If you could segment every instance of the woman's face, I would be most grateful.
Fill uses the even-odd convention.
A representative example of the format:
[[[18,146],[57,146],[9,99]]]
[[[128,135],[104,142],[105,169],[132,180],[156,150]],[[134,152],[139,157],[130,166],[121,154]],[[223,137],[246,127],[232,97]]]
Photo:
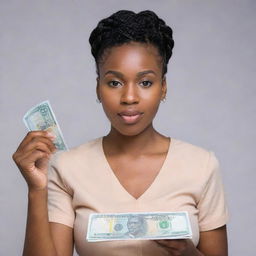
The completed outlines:
[[[162,62],[157,50],[154,46],[146,44],[132,42],[132,43],[110,48],[104,55],[103,60],[99,65],[99,76],[97,79],[97,97],[101,100],[103,108],[107,116],[111,123],[112,127],[122,134],[130,136],[139,134],[146,129],[152,126],[153,119],[158,109],[161,99],[165,98],[166,90],[166,81],[162,77]]]

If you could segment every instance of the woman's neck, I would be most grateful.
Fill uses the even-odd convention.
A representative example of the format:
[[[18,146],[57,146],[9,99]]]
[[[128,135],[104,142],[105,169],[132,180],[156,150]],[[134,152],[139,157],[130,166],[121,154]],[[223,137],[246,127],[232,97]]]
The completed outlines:
[[[132,136],[123,135],[114,128],[112,126],[108,135],[104,136],[103,142],[104,148],[106,153],[111,155],[114,154],[127,154],[136,156],[144,154],[151,154],[161,149],[159,148],[163,141],[166,141],[167,137],[163,136],[154,129],[152,125],[145,130],[139,134]]]

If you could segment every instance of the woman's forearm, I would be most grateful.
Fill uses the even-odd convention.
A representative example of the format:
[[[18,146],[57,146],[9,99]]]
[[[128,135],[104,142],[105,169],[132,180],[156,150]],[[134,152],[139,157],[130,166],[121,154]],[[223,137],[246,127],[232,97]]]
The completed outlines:
[[[48,219],[47,196],[47,189],[39,190],[29,191],[28,196],[28,206],[27,221],[25,241],[24,245],[23,256],[57,256],[57,254],[53,241],[51,233]]]

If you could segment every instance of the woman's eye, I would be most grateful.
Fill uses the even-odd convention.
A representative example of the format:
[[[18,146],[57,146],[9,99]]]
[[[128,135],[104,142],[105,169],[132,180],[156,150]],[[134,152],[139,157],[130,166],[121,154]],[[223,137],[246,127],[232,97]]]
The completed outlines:
[[[120,82],[118,81],[110,81],[108,84],[113,87],[118,87],[120,84]]]
[[[143,87],[150,87],[152,84],[152,82],[147,80],[143,81],[141,83]]]

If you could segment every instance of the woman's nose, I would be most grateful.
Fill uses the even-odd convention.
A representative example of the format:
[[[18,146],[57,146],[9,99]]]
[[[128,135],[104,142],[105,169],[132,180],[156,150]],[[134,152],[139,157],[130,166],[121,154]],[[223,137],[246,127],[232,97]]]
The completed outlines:
[[[132,84],[127,84],[123,86],[123,89],[121,99],[121,104],[135,104],[139,102],[139,99],[138,88],[136,88],[136,85]]]

